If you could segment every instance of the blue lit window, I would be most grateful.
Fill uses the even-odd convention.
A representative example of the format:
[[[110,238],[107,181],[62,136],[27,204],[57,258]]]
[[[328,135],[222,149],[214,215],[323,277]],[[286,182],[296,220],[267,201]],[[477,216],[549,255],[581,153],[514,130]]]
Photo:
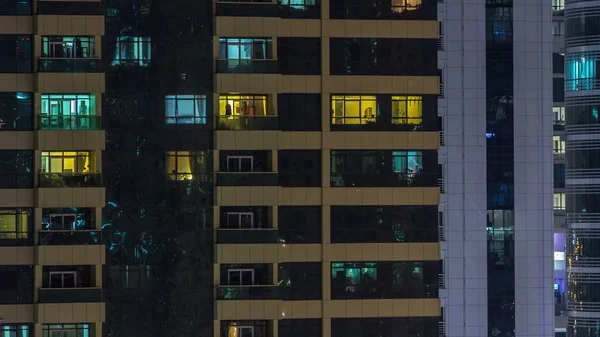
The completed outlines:
[[[112,63],[113,66],[118,65],[135,65],[143,67],[148,67],[151,60],[151,37],[140,37],[122,36],[117,39],[115,57]]]
[[[0,337],[30,337],[32,328],[28,325],[5,324],[4,324],[0,326]]]
[[[268,59],[272,58],[271,54],[272,46],[272,39],[231,38],[219,38],[220,46],[220,59]]]
[[[597,75],[597,61],[595,57],[591,57],[591,55],[583,55],[583,56],[567,60],[566,64],[565,75],[566,90],[574,91],[583,90],[590,90],[594,89]]]
[[[165,110],[166,124],[206,124],[206,95],[170,95],[165,97]]]
[[[90,324],[51,324],[47,325],[42,326],[43,337],[90,337]]]
[[[313,6],[318,5],[317,0],[279,0],[280,5],[289,6],[296,9],[305,10],[307,6]]]

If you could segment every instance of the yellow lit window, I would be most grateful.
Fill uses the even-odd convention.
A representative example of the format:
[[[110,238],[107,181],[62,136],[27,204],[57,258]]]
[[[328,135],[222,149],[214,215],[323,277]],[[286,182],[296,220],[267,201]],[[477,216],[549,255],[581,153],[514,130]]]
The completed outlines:
[[[331,102],[332,124],[342,125],[345,124],[360,124],[375,123],[377,114],[376,100],[376,96],[342,95],[332,95]]]
[[[43,173],[85,173],[94,172],[96,166],[94,154],[90,151],[66,152],[55,151],[51,152],[42,152],[41,168]]]
[[[423,104],[421,96],[392,96],[392,124],[414,124],[418,125],[422,123],[422,116]]]
[[[421,6],[422,0],[392,0],[391,5],[392,3],[392,11],[397,13],[401,13],[418,9]]]
[[[553,136],[553,148],[554,154],[564,154],[565,152],[565,142],[566,141],[562,140],[560,136]]]
[[[219,116],[229,116],[233,118],[237,116],[262,116],[267,115],[267,95],[220,95],[219,100]]]
[[[207,171],[207,157],[205,152],[199,151],[168,151],[166,154],[166,173],[169,179],[181,181],[196,179],[196,176],[202,175],[206,175]]]
[[[565,193],[554,193],[554,209],[557,210],[565,210]]]
[[[28,226],[30,218],[30,214],[26,211],[12,209],[14,210],[0,210],[0,239],[24,239],[28,238]]]

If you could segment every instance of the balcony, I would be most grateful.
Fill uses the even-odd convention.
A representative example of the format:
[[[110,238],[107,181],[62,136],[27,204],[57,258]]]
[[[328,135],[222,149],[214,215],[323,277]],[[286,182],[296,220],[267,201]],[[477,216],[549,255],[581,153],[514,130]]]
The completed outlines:
[[[39,288],[39,303],[85,303],[102,302],[102,288]]]
[[[344,173],[338,174],[332,173],[330,179],[331,187],[438,187],[439,173],[400,173],[378,174],[348,174]]]
[[[290,287],[283,287],[275,285],[269,285],[265,286],[261,285],[251,285],[231,286],[228,285],[224,286],[217,286],[217,300],[282,300],[290,298]]]
[[[217,59],[217,73],[251,74],[277,74],[278,71],[277,60],[269,59]]]
[[[102,130],[102,116],[91,116],[69,115],[62,115],[64,116],[54,115],[50,116],[46,115],[40,115],[38,118],[39,122],[38,126],[39,130],[55,131],[74,130]]]
[[[52,230],[48,231],[41,231],[38,233],[39,245],[98,245],[102,244],[102,238],[101,231],[91,230],[75,230],[71,231],[67,230]]]
[[[247,116],[233,115],[231,116],[217,116],[217,130],[224,130],[236,131],[241,130],[248,131],[257,130],[278,130],[278,115]]]
[[[220,186],[278,186],[278,174],[273,172],[218,172],[217,175],[217,185]]]
[[[102,177],[101,173],[40,173],[39,176],[38,187],[42,188],[65,187],[102,187]]]
[[[279,242],[278,230],[275,228],[266,228],[262,229],[217,229],[217,244],[250,244],[273,243]]]
[[[278,17],[278,9],[277,4],[270,1],[251,1],[249,0],[243,3],[227,2],[216,2],[216,16],[232,16],[255,17]]]
[[[38,72],[47,73],[102,73],[101,59],[91,58],[83,58],[79,59],[75,58],[38,58]]]

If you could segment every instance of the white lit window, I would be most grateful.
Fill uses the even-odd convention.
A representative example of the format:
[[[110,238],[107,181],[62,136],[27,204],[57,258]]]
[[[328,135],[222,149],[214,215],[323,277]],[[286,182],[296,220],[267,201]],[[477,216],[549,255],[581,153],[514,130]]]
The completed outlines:
[[[165,97],[165,112],[166,124],[206,124],[206,95],[169,95]]]
[[[565,193],[554,193],[554,209],[557,210],[565,210]]]
[[[560,138],[562,137],[558,136],[553,136],[553,150],[554,154],[564,154],[565,152],[565,141]]]

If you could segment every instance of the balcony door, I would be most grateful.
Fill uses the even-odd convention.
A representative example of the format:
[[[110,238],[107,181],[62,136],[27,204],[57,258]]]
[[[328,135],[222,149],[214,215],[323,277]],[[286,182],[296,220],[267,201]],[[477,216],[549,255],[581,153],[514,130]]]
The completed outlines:
[[[228,285],[254,285],[254,269],[228,269]]]
[[[50,230],[74,230],[76,224],[77,218],[77,214],[50,214]]]
[[[227,156],[227,172],[253,172],[254,163],[253,156]]]
[[[254,223],[254,214],[249,212],[228,212],[227,215],[227,225],[226,223],[227,228],[251,229],[255,228]]]
[[[77,271],[65,271],[63,272],[49,272],[50,284],[50,288],[77,288]]]
[[[58,41],[56,42],[49,42],[49,50],[50,54],[49,57],[54,58],[76,58],[76,49],[74,41]]]

